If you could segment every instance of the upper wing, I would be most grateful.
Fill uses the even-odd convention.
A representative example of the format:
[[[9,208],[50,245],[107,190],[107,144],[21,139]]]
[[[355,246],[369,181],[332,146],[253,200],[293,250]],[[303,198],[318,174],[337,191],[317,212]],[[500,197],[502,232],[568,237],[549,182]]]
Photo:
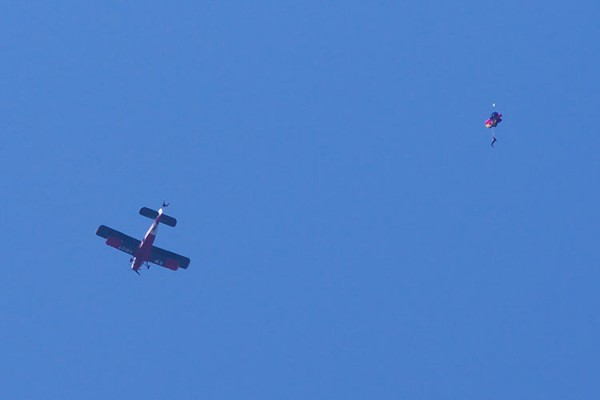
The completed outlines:
[[[102,225],[97,229],[96,234],[99,236],[107,239],[106,244],[117,249],[127,253],[133,255],[135,251],[139,246],[141,242],[140,241],[125,234],[103,225]]]
[[[150,258],[150,262],[155,264],[172,270],[176,270],[180,268],[186,269],[190,263],[190,259],[175,253],[153,246],[151,252]]]
[[[151,219],[155,219],[158,215],[158,211],[156,211],[146,207],[142,207],[139,211],[140,215],[147,217]],[[169,226],[174,227],[176,226],[177,222],[178,221],[174,218],[165,214],[162,214],[159,222],[160,222]]]

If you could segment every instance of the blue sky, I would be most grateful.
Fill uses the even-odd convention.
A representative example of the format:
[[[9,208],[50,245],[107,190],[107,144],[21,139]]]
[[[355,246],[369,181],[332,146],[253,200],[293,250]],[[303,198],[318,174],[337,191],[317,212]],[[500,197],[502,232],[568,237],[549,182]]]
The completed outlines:
[[[595,117],[599,105],[597,1],[531,3],[512,1],[415,2],[268,1],[144,2],[6,2],[0,17],[2,88],[0,98],[3,215],[0,290],[2,346],[0,395],[4,398],[287,399],[448,399],[595,398],[600,389],[597,377],[599,320],[598,309],[599,163]],[[128,269],[128,256],[109,248],[93,233],[100,223],[141,238],[151,221],[136,214],[141,206],[158,207],[163,199],[172,202],[168,212],[180,220],[176,228],[161,227],[156,244],[192,258],[189,270],[175,272],[155,267],[138,277]],[[495,150],[483,125],[494,103],[504,115]]]

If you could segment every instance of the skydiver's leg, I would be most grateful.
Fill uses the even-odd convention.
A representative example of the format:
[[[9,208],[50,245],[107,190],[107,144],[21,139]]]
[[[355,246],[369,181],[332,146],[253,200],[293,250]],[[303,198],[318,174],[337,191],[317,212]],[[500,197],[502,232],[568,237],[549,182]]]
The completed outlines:
[[[497,140],[495,136],[494,136],[491,143],[491,146],[494,147],[494,145]]]

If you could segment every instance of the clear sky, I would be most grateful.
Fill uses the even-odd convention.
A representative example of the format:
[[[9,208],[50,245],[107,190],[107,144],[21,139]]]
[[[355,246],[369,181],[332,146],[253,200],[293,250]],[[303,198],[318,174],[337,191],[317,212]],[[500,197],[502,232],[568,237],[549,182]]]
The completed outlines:
[[[0,397],[10,399],[192,399],[592,399],[600,394],[599,252],[600,216],[598,102],[599,3],[595,1],[311,1],[224,1],[156,1],[5,1],[0,14],[0,91],[2,216],[0,286]],[[157,208],[164,199],[172,203],[167,212],[180,220],[176,228],[160,227],[156,245],[191,257],[190,269],[174,272],[156,266],[138,276],[129,270],[128,256],[106,246],[94,231],[102,223],[141,239],[151,221],[137,214],[141,206]],[[494,150],[484,124],[494,102],[504,116]]]

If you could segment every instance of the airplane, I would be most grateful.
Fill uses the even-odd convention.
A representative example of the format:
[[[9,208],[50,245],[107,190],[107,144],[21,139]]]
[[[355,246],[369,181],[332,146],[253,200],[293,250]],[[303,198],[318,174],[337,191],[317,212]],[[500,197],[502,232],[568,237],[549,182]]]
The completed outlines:
[[[163,202],[162,208],[157,211],[144,207],[138,211],[141,215],[154,220],[142,241],[140,241],[125,234],[103,225],[99,226],[96,232],[97,235],[106,239],[106,244],[131,255],[131,269],[139,275],[139,269],[143,265],[149,269],[151,263],[176,271],[179,268],[187,269],[191,259],[160,248],[153,245],[155,240],[159,223],[161,223],[174,228],[178,220],[163,213],[163,209],[170,204]]]

